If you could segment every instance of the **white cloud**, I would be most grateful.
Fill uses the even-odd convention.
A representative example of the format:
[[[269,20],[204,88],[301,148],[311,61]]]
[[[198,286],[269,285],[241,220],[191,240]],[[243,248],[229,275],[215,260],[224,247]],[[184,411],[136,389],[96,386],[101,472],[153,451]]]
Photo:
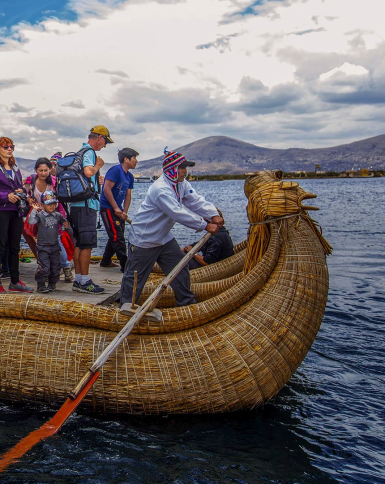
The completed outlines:
[[[372,123],[369,112],[384,102],[382,94],[385,65],[385,42],[382,36],[382,18],[378,0],[367,0],[363,3],[349,0],[286,0],[282,2],[265,2],[252,8],[249,0],[160,0],[156,1],[90,0],[73,0],[69,4],[79,16],[77,24],[51,18],[34,27],[26,24],[16,25],[0,47],[0,61],[3,66],[0,88],[7,91],[0,108],[2,130],[17,140],[18,156],[40,156],[62,143],[62,151],[75,150],[94,124],[107,124],[118,147],[134,144],[143,157],[158,156],[165,143],[175,147],[209,135],[224,134],[264,146],[277,147],[332,145],[341,133],[339,143],[355,140],[365,105],[365,127],[361,131],[373,136],[385,130],[383,117]],[[107,161],[114,161],[116,152],[109,147],[103,155]],[[28,135],[36,138],[33,149],[28,142]]]

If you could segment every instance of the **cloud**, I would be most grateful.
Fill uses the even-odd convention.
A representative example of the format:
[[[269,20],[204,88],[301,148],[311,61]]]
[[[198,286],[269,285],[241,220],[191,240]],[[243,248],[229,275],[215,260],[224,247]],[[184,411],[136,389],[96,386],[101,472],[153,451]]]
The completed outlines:
[[[118,89],[111,99],[111,103],[116,107],[117,106],[123,111],[129,111],[131,118],[137,123],[170,122],[184,124],[212,124],[218,122],[224,114],[225,109],[221,107],[224,104],[218,100],[210,99],[209,93],[203,89],[182,89],[172,90],[166,89],[160,85],[145,86],[138,84],[130,84]]]
[[[113,71],[106,69],[99,69],[94,72],[99,73],[106,74],[116,76],[123,78],[129,78],[129,77],[125,72],[117,70],[118,71]]]
[[[311,146],[327,146],[353,140],[360,128],[362,133],[385,131],[385,120],[382,113],[385,72],[385,42],[382,38],[382,16],[378,0],[366,0],[364,4],[347,0],[287,0],[281,1],[221,0],[72,0],[67,5],[72,12],[72,20],[67,17],[48,18],[35,24],[19,23],[1,32],[0,58],[2,65],[10,67],[0,84],[0,89],[7,89],[0,110],[3,131],[16,134],[19,156],[37,156],[58,146],[69,151],[85,140],[91,126],[98,124],[106,124],[118,146],[135,145],[143,158],[159,154],[159,144],[179,146],[203,137],[222,134],[270,147]],[[107,158],[116,152],[110,149],[102,152]]]
[[[29,83],[26,79],[20,78],[13,78],[11,79],[0,79],[0,90],[13,88],[17,86],[25,85]]]
[[[9,112],[12,113],[24,113],[29,112],[33,109],[22,106],[16,102],[12,104],[13,105],[9,108]]]
[[[235,34],[230,34],[226,36],[221,36],[215,41],[204,44],[199,45],[195,48],[200,49],[208,49],[213,48],[217,49],[220,53],[224,53],[227,50],[231,50],[231,42],[230,44],[231,39],[241,34],[237,33],[233,33]]]
[[[292,103],[301,99],[302,92],[299,86],[293,83],[274,86],[270,89],[260,81],[245,76],[241,81],[239,89],[241,96],[241,101],[236,104],[236,109],[240,110],[249,115],[259,115],[268,112],[287,110]]]
[[[77,101],[71,101],[61,104],[61,106],[66,107],[71,107],[77,109],[84,109],[85,107],[84,103],[80,100],[75,100]]]

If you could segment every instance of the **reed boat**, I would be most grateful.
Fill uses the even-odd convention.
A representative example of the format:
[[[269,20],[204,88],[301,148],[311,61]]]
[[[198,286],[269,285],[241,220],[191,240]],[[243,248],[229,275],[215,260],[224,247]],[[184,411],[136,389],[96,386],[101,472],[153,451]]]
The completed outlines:
[[[198,304],[176,308],[172,290],[167,290],[157,306],[162,312],[160,320],[142,319],[103,367],[100,376],[83,402],[83,409],[119,414],[189,414],[216,413],[255,408],[269,401],[284,387],[303,360],[317,335],[324,313],[328,291],[328,274],[326,257],[332,250],[308,212],[316,207],[302,205],[303,201],[317,196],[303,190],[296,182],[283,181],[281,171],[264,171],[249,177],[245,183],[245,193],[248,199],[247,214],[250,224],[247,240],[237,246],[235,255],[221,262],[191,271],[192,288]],[[0,296],[0,399],[58,405],[64,402],[69,392],[130,318],[114,306],[83,304],[81,300],[65,301],[43,296],[7,294]],[[141,297],[142,302],[162,280],[159,269],[155,268]]]

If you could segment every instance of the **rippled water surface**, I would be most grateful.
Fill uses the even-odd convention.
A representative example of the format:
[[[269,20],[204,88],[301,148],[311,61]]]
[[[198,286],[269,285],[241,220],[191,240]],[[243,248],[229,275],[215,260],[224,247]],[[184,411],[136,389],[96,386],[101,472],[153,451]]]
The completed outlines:
[[[330,275],[330,293],[323,323],[313,346],[297,372],[273,402],[256,411],[218,416],[153,418],[145,417],[116,418],[78,413],[71,418],[57,435],[38,445],[0,477],[0,483],[275,483],[341,482],[352,483],[385,483],[385,439],[384,300],[384,231],[385,179],[360,179],[300,180],[301,187],[319,195],[313,203],[321,209],[312,215],[322,225],[324,234],[335,250],[328,260]],[[222,209],[234,242],[244,240],[247,229],[245,211],[246,201],[241,180],[218,182],[196,182],[195,188]],[[0,453],[53,416],[53,409],[0,403]],[[177,226],[175,233],[181,245],[196,239],[200,236]],[[134,192],[133,214],[147,187],[137,185]],[[104,233],[99,231],[99,240],[103,243]]]

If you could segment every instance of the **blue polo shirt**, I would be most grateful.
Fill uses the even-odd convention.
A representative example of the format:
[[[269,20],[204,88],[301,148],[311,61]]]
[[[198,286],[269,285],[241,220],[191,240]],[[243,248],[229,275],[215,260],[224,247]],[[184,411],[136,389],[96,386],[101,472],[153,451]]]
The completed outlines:
[[[129,171],[125,172],[121,164],[112,167],[108,170],[105,176],[105,181],[109,180],[115,183],[111,191],[114,198],[119,208],[123,209],[123,205],[127,190],[129,189],[133,189],[134,179],[133,175]],[[104,193],[104,183],[100,199],[100,206],[103,208],[107,208],[113,210],[113,208],[108,201]]]

